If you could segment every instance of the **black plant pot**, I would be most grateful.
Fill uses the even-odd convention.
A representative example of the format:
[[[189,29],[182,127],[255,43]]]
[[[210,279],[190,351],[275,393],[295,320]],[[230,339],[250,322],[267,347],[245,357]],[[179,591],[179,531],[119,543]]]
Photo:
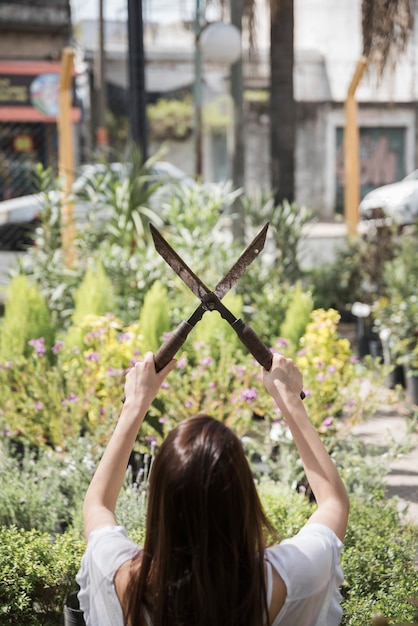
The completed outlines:
[[[385,386],[390,389],[394,389],[397,385],[401,385],[405,389],[405,376],[404,369],[402,365],[396,365],[390,373],[386,376],[385,381]]]

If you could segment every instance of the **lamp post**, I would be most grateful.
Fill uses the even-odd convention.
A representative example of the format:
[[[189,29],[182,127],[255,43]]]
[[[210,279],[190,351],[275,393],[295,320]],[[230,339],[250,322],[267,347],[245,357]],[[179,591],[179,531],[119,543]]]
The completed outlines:
[[[218,22],[207,25],[202,24],[203,18],[201,0],[196,0],[195,35],[195,42],[194,65],[195,69],[194,90],[194,136],[195,158],[195,173],[197,178],[201,177],[203,172],[203,143],[202,120],[202,73],[203,61],[228,66],[236,62],[241,57],[241,33],[235,25]]]

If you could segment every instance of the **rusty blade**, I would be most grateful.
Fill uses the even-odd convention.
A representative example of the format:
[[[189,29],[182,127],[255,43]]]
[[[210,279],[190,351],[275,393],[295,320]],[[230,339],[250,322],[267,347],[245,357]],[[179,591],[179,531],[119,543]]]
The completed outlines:
[[[162,236],[154,226],[150,223],[150,228],[155,247],[157,251],[167,263],[185,283],[200,300],[211,291],[197,276],[188,266],[168,243]]]
[[[155,247],[157,251],[177,274],[200,300],[211,291],[188,266],[162,236],[154,226],[150,223],[150,228]],[[245,272],[250,265],[263,249],[269,224],[267,223],[247,247],[233,266],[217,285],[214,291],[215,296],[221,300],[224,296],[232,287],[235,283]]]
[[[218,283],[214,290],[214,294],[221,300],[225,295],[245,272],[250,265],[264,248],[269,223],[267,223],[247,247],[233,266],[225,276]]]

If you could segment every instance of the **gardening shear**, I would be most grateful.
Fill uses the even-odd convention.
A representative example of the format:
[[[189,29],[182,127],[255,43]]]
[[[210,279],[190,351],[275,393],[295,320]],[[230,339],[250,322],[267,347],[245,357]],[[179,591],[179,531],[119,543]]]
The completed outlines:
[[[236,317],[221,301],[224,296],[244,273],[250,265],[263,249],[269,224],[267,223],[248,246],[225,276],[218,283],[212,292],[181,258],[162,236],[154,226],[150,224],[151,234],[157,251],[167,263],[199,299],[201,303],[195,310],[187,321],[183,321],[170,335],[154,355],[155,368],[158,373],[174,356],[183,344],[196,323],[201,320],[205,312],[216,310],[220,313],[221,317],[229,323],[248,350],[254,357],[268,372],[271,368],[272,362],[272,353],[251,327],[244,323],[242,319]]]

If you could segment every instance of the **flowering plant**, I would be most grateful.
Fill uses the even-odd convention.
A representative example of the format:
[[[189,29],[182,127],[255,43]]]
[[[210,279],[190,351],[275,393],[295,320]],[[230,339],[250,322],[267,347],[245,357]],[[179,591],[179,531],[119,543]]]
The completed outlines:
[[[139,325],[125,327],[112,314],[103,317],[87,316],[81,325],[83,341],[80,347],[67,345],[65,335],[51,349],[57,363],[51,365],[43,337],[30,340],[32,353],[25,359],[0,365],[0,391],[3,399],[0,425],[15,437],[34,443],[65,447],[69,440],[85,432],[93,433],[100,442],[108,437],[120,411],[126,372],[144,351]],[[257,442],[267,456],[276,445],[286,446],[291,443],[286,426],[263,385],[260,366],[235,343],[219,344],[198,342],[177,355],[178,362],[149,411],[140,432],[139,447],[149,449],[149,444],[160,443],[168,431],[180,421],[198,412],[205,412],[224,422],[236,431],[238,435]],[[366,412],[374,409],[376,400],[372,385],[363,385],[361,375],[376,379],[378,369],[357,364],[347,341],[337,337],[338,314],[334,311],[314,311],[301,344],[303,349],[294,357],[305,377],[306,406],[314,424],[326,436],[334,436],[338,429],[341,416],[357,419]],[[279,339],[273,349],[287,353],[286,340]]]

